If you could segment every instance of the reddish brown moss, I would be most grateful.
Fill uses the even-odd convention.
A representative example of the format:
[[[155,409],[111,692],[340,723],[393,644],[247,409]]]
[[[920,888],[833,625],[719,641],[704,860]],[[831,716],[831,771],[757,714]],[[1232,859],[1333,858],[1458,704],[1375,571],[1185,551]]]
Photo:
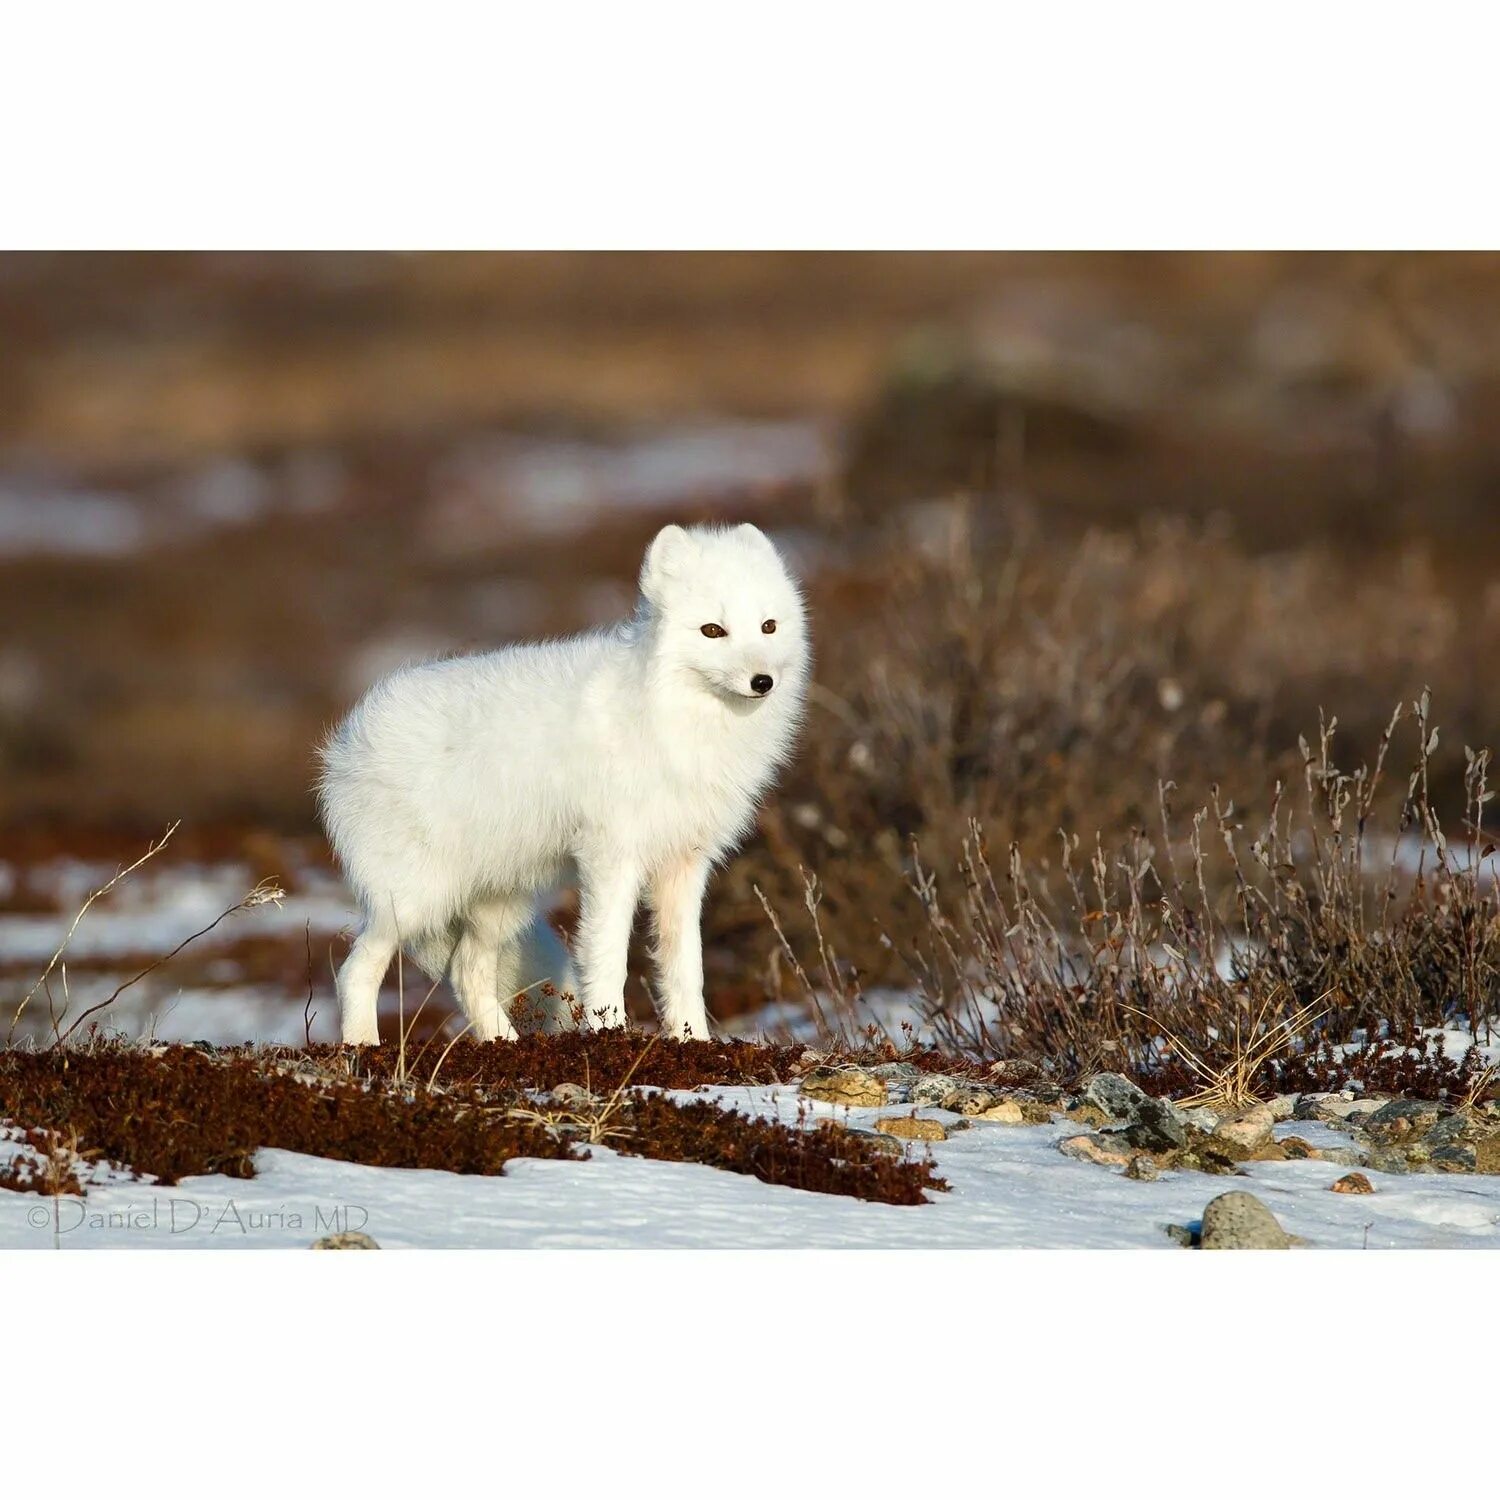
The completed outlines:
[[[177,1046],[156,1054],[125,1048],[0,1054],[0,1115],[34,1130],[67,1131],[82,1158],[114,1161],[169,1183],[198,1174],[254,1175],[253,1154],[262,1145],[359,1163],[495,1175],[515,1156],[579,1159],[587,1154],[563,1131],[513,1116],[522,1084],[535,1088],[585,1082],[598,1093],[613,1091],[638,1062],[632,1082],[679,1088],[700,1082],[762,1081],[790,1049],[764,1049],[745,1044],[667,1043],[644,1049],[641,1037],[625,1035],[539,1038],[512,1044],[461,1044],[453,1050],[468,1077],[440,1090],[392,1087],[395,1047],[359,1054],[369,1083],[279,1071],[280,1058],[268,1053],[209,1053]],[[805,1131],[723,1110],[705,1100],[680,1104],[656,1095],[623,1098],[610,1124],[609,1144],[626,1154],[665,1160],[698,1162],[776,1184],[894,1204],[920,1204],[926,1189],[944,1188],[930,1161],[897,1159],[844,1130]]]
[[[685,1090],[703,1085],[765,1085],[790,1082],[806,1070],[807,1049],[800,1045],[771,1045],[748,1041],[670,1041],[621,1030],[601,1033],[578,1032],[521,1037],[513,1042],[481,1043],[464,1038],[455,1043],[442,1063],[441,1079],[487,1089],[549,1089],[567,1081],[588,1086],[595,1094],[612,1092],[628,1077],[631,1085]],[[974,1074],[977,1064],[930,1049],[901,1050],[886,1046],[839,1054],[838,1062],[876,1063],[899,1060],[929,1071]],[[357,1065],[363,1075],[378,1080],[391,1080],[403,1064],[399,1044],[389,1040],[378,1047],[360,1050]],[[420,1056],[407,1046],[403,1065],[422,1079],[429,1076],[446,1044],[434,1041]],[[320,1046],[309,1049],[309,1055],[325,1063],[349,1054],[336,1047]]]
[[[23,1125],[72,1131],[83,1154],[106,1158],[171,1184],[187,1174],[220,1173],[235,1177],[253,1177],[252,1153],[265,1146],[372,1165],[439,1168],[462,1173],[496,1174],[515,1156],[566,1158],[578,1153],[540,1125],[510,1122],[472,1096],[420,1093],[409,1099],[354,1083],[308,1082],[270,1070],[251,1055],[211,1057],[189,1048],[172,1048],[158,1055],[122,1048],[105,1048],[93,1053],[61,1052],[0,1054],[0,1115]]]
[[[704,1099],[678,1104],[656,1095],[637,1099],[627,1111],[628,1134],[612,1144],[623,1153],[673,1161],[693,1161],[755,1178],[768,1183],[898,1205],[917,1205],[925,1202],[924,1189],[947,1190],[930,1160],[893,1158],[885,1147],[876,1147],[862,1137],[842,1129],[798,1130],[776,1122],[750,1119],[738,1112],[721,1109]]]

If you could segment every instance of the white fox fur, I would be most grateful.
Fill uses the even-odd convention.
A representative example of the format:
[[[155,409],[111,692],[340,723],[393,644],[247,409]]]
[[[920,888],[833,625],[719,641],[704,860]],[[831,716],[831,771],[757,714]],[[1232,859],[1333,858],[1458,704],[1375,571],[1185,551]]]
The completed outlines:
[[[653,913],[660,1022],[673,1035],[707,1038],[699,913],[709,873],[750,829],[759,799],[790,752],[801,719],[810,667],[810,647],[801,594],[771,542],[753,525],[723,528],[667,526],[651,542],[641,569],[638,609],[626,623],[583,635],[404,668],[375,684],[324,747],[320,799],[327,832],[364,913],[364,926],[338,976],[343,1040],[375,1043],[378,988],[399,945],[435,976],[446,971],[477,1037],[514,1037],[509,1011],[526,945],[538,950],[536,894],[563,882],[579,885],[582,913],[575,948],[584,1016],[594,1025],[623,1025],[628,938],[643,893]]]

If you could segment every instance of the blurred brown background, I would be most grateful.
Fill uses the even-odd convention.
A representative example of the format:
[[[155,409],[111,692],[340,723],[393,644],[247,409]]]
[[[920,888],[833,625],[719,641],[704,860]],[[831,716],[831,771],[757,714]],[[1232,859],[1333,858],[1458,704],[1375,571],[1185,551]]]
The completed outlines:
[[[1500,464],[1500,260],[1470,255],[82,255],[0,256],[0,812],[8,828],[154,828],[169,817],[311,827],[309,746],[372,677],[408,656],[583,625],[624,611],[641,539],[662,519],[739,513],[805,534],[808,552],[854,547],[904,508],[963,492],[1000,503],[1020,496],[1061,529],[1155,512],[1218,513],[1249,549],[1290,547],[1321,538],[1375,554],[1415,541],[1470,606],[1488,599]]]
[[[643,542],[665,520],[752,518],[773,530],[809,582],[819,677],[802,751],[745,852],[717,880],[709,911],[711,1005],[722,1018],[780,990],[775,944],[753,887],[767,891],[797,944],[808,942],[800,868],[816,869],[837,951],[866,979],[899,981],[914,835],[935,868],[950,871],[971,818],[1046,863],[1060,830],[1113,841],[1156,821],[1159,780],[1191,809],[1222,784],[1249,807],[1302,772],[1296,739],[1336,712],[1355,758],[1369,755],[1394,705],[1432,685],[1446,737],[1433,769],[1440,789],[1458,786],[1461,745],[1500,742],[1500,706],[1484,650],[1500,618],[1492,561],[1500,535],[1500,258],[1484,255],[297,254],[0,255],[0,926],[0,978],[24,992],[87,890],[180,817],[163,887],[140,886],[144,927],[127,905],[92,957],[101,978],[164,952],[256,878],[276,874],[296,899],[229,924],[158,976],[185,1029],[301,1038],[308,988],[324,996],[348,911],[328,870],[311,796],[316,741],[374,678],[405,660],[599,623],[628,612]],[[248,1021],[213,998],[226,984],[265,1003]],[[178,992],[204,986],[197,1012]]]

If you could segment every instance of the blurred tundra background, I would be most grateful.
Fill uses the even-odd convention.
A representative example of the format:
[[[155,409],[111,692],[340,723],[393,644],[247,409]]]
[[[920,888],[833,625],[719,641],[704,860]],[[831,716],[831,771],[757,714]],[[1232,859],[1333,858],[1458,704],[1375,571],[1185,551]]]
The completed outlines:
[[[996,848],[1055,849],[1059,829],[1112,841],[1152,822],[1164,780],[1190,805],[1227,782],[1247,808],[1266,804],[1325,709],[1368,759],[1393,708],[1429,686],[1452,737],[1431,767],[1438,785],[1461,788],[1460,743],[1491,743],[1500,715],[1486,648],[1500,618],[1500,258],[1482,255],[308,254],[0,255],[0,1024],[31,991],[88,894],[180,820],[167,848],[91,910],[15,1034],[45,1037],[273,876],[287,899],[240,912],[131,988],[101,1019],[131,1034],[290,1041],[334,1035],[330,972],[351,914],[315,829],[314,745],[373,679],[405,660],[599,624],[629,612],[642,544],[666,520],[753,519],[776,534],[810,582],[820,673],[803,751],[751,846],[710,895],[710,1007],[727,1022],[785,1001],[783,957],[756,885],[801,951],[812,941],[803,871],[815,872],[838,979],[900,986],[904,932],[920,927],[910,840],[950,871],[974,817]],[[452,1015],[439,995],[424,1026]]]

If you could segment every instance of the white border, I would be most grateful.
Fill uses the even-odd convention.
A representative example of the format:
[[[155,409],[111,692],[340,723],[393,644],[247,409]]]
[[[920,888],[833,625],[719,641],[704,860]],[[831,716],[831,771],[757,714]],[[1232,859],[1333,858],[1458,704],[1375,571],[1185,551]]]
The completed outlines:
[[[368,248],[1078,248],[1475,247],[1500,243],[1492,154],[1496,19],[1480,7],[1433,0],[1419,9],[1376,3],[1026,3],[701,3],[395,4],[273,0],[211,7],[175,0],[8,8],[0,25],[0,136],[4,157],[0,244],[7,247]]]

